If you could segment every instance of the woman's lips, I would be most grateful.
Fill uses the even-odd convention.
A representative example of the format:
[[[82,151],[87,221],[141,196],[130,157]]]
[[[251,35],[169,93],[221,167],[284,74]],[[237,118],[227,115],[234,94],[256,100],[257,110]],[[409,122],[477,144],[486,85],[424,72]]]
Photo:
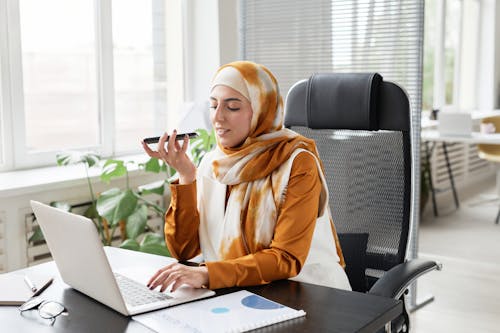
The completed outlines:
[[[222,136],[223,136],[228,132],[230,131],[227,129],[218,128],[217,130],[216,128],[216,133],[219,137]]]

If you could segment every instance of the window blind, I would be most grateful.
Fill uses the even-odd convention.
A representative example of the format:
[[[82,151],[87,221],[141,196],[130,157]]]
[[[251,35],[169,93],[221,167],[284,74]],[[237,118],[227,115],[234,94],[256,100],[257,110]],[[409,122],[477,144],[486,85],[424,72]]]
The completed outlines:
[[[276,75],[281,87],[281,92],[285,97],[289,88],[297,81],[308,77],[314,72],[378,72],[387,80],[399,83],[406,89],[410,97],[413,111],[420,113],[421,105],[421,97],[423,22],[423,0],[357,0],[316,0],[312,1],[290,0],[240,0],[240,49],[242,58],[264,64]]]
[[[409,256],[416,257],[419,210],[420,185],[420,131],[422,96],[422,67],[424,12],[424,0],[314,0],[310,1],[296,0],[240,0],[240,43],[241,58],[264,64],[277,76],[283,97],[295,82],[308,77],[315,72],[378,72],[388,81],[395,82],[405,88],[409,96],[412,112],[412,125],[413,163],[413,220]],[[416,294],[412,291],[412,304]]]

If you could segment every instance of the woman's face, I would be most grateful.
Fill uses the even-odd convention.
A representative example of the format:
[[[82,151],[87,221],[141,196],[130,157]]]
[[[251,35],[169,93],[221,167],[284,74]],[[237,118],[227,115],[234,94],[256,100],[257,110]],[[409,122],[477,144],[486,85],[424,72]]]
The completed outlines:
[[[210,118],[219,142],[224,148],[232,148],[240,146],[250,134],[251,123],[253,111],[249,100],[237,91],[227,86],[222,85],[218,85],[213,88],[210,97]]]

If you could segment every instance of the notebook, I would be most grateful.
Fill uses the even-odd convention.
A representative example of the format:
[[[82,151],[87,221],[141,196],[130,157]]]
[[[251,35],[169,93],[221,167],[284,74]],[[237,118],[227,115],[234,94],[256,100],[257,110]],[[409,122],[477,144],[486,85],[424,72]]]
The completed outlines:
[[[196,289],[183,285],[173,293],[152,291],[147,288],[144,282],[138,281],[132,276],[126,276],[113,272],[95,226],[91,220],[83,216],[70,213],[32,200],[31,205],[41,228],[50,251],[64,282],[84,294],[125,315],[131,315],[167,307],[214,295],[213,291],[206,289]],[[142,274],[150,277],[161,267],[151,267],[151,272]],[[175,261],[175,259],[165,257],[165,265]],[[135,266],[129,269],[134,270]]]
[[[29,273],[29,275],[14,273],[7,273],[5,274],[0,274],[0,305],[20,305],[27,301],[31,297],[39,295],[44,290],[52,283],[53,279],[52,277],[44,275]],[[30,282],[36,289],[34,292],[25,280],[26,276],[27,276]]]
[[[305,316],[307,314],[302,310],[296,310],[245,290],[236,292],[212,298],[135,316],[131,318],[159,333],[175,332],[179,333],[208,332],[244,332]]]

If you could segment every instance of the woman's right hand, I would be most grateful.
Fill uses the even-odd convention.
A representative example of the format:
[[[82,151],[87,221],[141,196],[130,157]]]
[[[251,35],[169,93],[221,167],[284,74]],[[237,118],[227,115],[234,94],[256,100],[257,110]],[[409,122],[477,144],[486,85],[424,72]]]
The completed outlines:
[[[179,184],[189,184],[195,181],[196,175],[196,168],[194,164],[190,159],[186,153],[189,143],[189,137],[186,135],[183,139],[182,147],[176,139],[177,132],[175,129],[171,135],[166,146],[165,144],[169,134],[166,132],[162,135],[158,143],[158,150],[156,151],[152,150],[143,140],[142,143],[143,148],[147,154],[151,157],[157,158],[162,160],[177,171],[179,175]]]

